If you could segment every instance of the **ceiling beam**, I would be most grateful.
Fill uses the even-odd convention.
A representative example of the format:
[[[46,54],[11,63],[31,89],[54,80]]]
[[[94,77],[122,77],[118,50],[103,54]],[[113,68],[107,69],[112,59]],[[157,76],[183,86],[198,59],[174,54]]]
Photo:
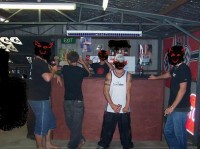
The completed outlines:
[[[190,1],[188,0],[178,0],[172,3],[167,7],[165,7],[165,8],[161,10],[160,14],[163,15],[164,15],[168,14],[176,9],[181,6]]]
[[[169,20],[165,19],[166,23],[167,21],[168,23],[181,31],[192,38],[198,42],[200,42],[200,39],[199,38],[195,36],[191,33],[186,30],[175,24]]]
[[[185,24],[186,23],[191,23],[200,24],[200,21],[196,21],[184,19],[180,18],[172,17],[164,15],[151,13],[144,12],[131,10],[116,8],[109,7],[105,10],[108,12],[112,12],[119,13],[123,12],[124,15],[127,14],[133,15],[139,17],[143,16],[143,17],[156,19],[162,21],[165,19],[172,20],[173,20],[173,22],[181,23]],[[102,10],[102,7],[98,5],[84,3],[76,2],[77,6],[77,8],[81,6],[83,8],[87,9]],[[178,1],[182,1],[181,0],[178,0]],[[183,1],[184,1],[186,0],[182,0]]]

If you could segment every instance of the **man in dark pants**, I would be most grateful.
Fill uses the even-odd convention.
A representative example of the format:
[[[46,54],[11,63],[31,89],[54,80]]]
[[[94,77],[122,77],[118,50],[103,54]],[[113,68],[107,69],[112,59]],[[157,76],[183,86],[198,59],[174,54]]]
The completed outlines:
[[[130,102],[131,98],[130,96],[131,90],[132,78],[130,73],[123,69],[126,64],[126,60],[125,62],[124,57],[122,54],[117,54],[113,63],[115,67],[115,69],[110,71],[111,72],[107,73],[104,85],[104,95],[108,103],[105,109],[103,120],[101,135],[100,140],[98,143],[98,149],[105,149],[109,148],[116,126],[118,125],[120,136],[121,143],[123,147],[123,149],[128,149],[133,148],[131,129],[130,107]]]
[[[81,146],[85,143],[85,139],[82,134],[82,127],[84,112],[84,103],[82,91],[82,85],[83,79],[84,77],[88,77],[90,73],[89,69],[86,64],[81,57],[79,57],[78,53],[74,51],[72,51],[67,54],[67,58],[69,65],[65,65],[62,69],[62,73],[64,81],[65,92],[64,99],[64,110],[66,123],[70,131],[70,140],[68,144],[68,148],[73,149],[81,148]],[[76,65],[78,64],[78,63],[82,65],[82,68]]]

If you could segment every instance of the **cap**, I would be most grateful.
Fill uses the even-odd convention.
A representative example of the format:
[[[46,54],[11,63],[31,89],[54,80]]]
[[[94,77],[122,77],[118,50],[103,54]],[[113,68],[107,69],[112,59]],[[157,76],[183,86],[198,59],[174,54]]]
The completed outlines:
[[[97,50],[103,50],[103,46],[102,45],[98,45],[96,49]]]
[[[125,59],[123,55],[121,54],[116,54],[115,59],[115,61],[122,63],[123,63]]]

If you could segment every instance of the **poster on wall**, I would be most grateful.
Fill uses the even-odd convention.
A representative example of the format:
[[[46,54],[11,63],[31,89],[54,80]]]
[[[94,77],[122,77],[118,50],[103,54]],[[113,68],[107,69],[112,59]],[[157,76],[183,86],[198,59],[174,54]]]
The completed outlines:
[[[141,63],[139,64],[144,66],[147,65],[151,65],[152,63],[152,45],[150,44],[139,44],[138,47],[139,47],[138,50],[138,63]]]
[[[92,46],[91,48],[92,41],[91,37],[80,37],[80,47],[82,50],[82,52],[91,52],[92,50]]]

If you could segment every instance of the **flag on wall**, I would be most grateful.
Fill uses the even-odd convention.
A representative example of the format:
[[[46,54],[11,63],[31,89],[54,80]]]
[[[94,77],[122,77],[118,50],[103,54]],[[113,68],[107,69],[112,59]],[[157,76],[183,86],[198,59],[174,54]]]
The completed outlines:
[[[198,63],[199,49],[199,45],[198,41],[197,41],[190,37],[186,35],[181,35],[183,36],[176,36],[168,38],[165,38],[163,41],[163,46],[164,50],[163,59],[163,72],[169,71],[171,67],[168,62],[167,53],[168,49],[172,47],[173,45],[178,43],[182,45],[185,49],[185,57],[184,59],[186,64],[190,67],[192,75],[192,79],[195,80],[197,80],[198,68]],[[193,34],[200,37],[200,31],[196,32],[193,33]],[[169,86],[169,83],[165,84],[168,86]]]

